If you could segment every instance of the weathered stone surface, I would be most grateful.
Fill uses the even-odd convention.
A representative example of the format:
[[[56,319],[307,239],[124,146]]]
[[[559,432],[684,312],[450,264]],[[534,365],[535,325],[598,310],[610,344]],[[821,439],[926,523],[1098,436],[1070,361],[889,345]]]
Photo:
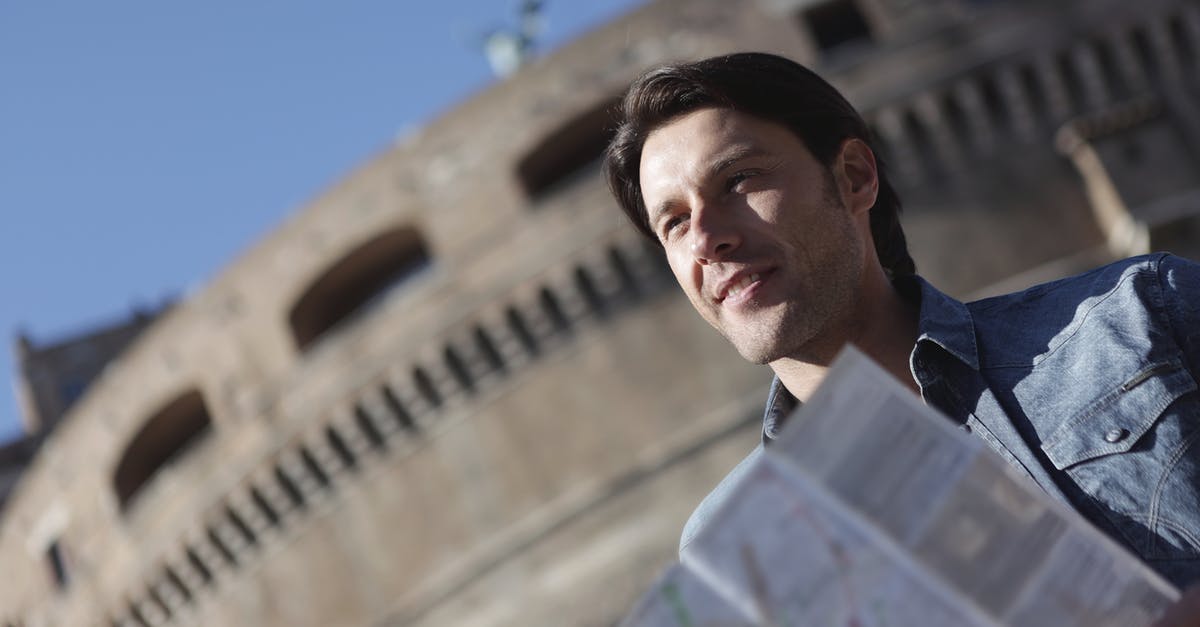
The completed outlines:
[[[1173,125],[1128,126],[1149,177],[1120,175],[1125,135],[1092,137],[1104,167],[1079,174],[1052,141],[1063,122],[1102,114],[1129,97],[1197,77],[1200,21],[1189,2],[1098,0],[922,3],[862,0],[860,31],[814,39],[805,0],[658,0],[550,55],[452,110],[347,176],[148,328],[64,415],[14,489],[0,525],[0,564],[14,574],[0,590],[0,624],[411,625],[611,625],[675,551],[678,531],[693,505],[758,440],[754,423],[770,372],[743,363],[676,292],[653,246],[643,244],[612,208],[597,167],[579,160],[604,145],[596,112],[648,65],[744,49],[780,51],[817,68],[847,93],[877,129],[906,208],[906,228],[921,272],[957,296],[1057,275],[1112,256],[1091,198],[1112,177],[1134,220],[1152,221],[1152,241],[1173,241],[1162,229],[1179,223],[1190,192],[1197,171],[1176,161],[1187,149],[1167,128],[1196,129],[1195,89],[1169,94]],[[126,508],[120,508],[112,477],[135,435],[171,398],[200,393],[212,432],[153,473]],[[342,296],[370,299],[305,345],[289,325],[298,299],[340,267],[347,273]],[[399,229],[418,234],[425,258],[410,268],[375,268],[382,254],[367,244]],[[57,584],[49,562],[56,551],[67,571],[66,585]],[[1169,144],[1173,161],[1156,168],[1157,143]],[[579,167],[554,180],[554,166],[573,159]]]

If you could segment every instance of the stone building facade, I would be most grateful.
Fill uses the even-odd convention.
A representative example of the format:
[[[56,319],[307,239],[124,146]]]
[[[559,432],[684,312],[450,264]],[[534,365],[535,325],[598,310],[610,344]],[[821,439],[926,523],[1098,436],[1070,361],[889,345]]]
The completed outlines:
[[[21,367],[17,384],[18,396],[25,432],[32,434],[50,432],[95,379],[101,375],[105,367],[119,356],[168,306],[155,310],[146,309],[135,311],[132,316],[56,342],[37,344],[25,333],[17,338],[15,356]]]
[[[12,576],[0,591],[0,625],[612,625],[674,553],[678,531],[693,506],[757,440],[757,416],[770,373],[742,362],[677,293],[657,251],[622,222],[599,177],[598,158],[611,132],[611,107],[630,80],[652,64],[747,49],[777,51],[814,67],[837,84],[868,117],[906,205],[906,228],[921,273],[954,295],[967,296],[1029,284],[1162,243],[1188,248],[1198,203],[1196,129],[1200,114],[1200,5],[1184,0],[925,0],[657,0],[529,65],[381,153],[327,191],[145,330],[65,413],[17,483],[0,520],[0,562]]]

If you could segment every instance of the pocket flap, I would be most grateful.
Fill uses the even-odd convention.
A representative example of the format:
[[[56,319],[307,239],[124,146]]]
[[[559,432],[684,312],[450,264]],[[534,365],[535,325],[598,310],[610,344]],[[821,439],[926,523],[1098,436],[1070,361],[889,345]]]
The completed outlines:
[[[1172,361],[1147,367],[1064,423],[1042,443],[1042,449],[1056,468],[1061,469],[1095,457],[1128,451],[1153,425],[1168,406],[1181,396],[1198,388],[1189,371],[1178,362]]]

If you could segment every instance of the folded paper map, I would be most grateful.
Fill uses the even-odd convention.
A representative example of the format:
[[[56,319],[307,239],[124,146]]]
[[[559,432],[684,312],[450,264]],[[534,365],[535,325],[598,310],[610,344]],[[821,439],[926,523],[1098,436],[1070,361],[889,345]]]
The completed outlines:
[[[1179,594],[1171,585],[1077,514],[1014,472],[979,439],[962,431],[858,351],[849,347],[835,362],[818,392],[789,419],[780,437],[765,450],[671,569],[647,592],[622,625],[626,627],[825,626],[866,627],[958,627],[976,625],[1126,627],[1150,624]]]

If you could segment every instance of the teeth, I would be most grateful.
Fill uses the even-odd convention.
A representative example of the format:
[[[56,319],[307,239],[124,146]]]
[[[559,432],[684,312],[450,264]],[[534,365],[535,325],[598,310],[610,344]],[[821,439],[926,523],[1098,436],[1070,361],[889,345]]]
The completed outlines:
[[[761,276],[757,273],[752,273],[744,278],[735,285],[730,288],[726,297],[734,297],[749,285],[758,280]]]

